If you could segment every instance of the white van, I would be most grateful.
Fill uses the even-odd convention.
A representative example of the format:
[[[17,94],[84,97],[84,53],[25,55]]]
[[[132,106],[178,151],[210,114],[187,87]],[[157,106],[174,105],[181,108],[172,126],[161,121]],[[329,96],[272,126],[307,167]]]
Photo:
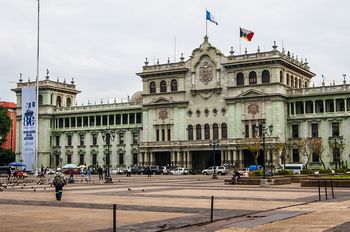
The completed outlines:
[[[282,163],[281,167],[282,165],[282,171],[283,169],[285,170],[289,170],[293,171],[293,174],[300,174],[302,169],[304,168],[304,165],[302,164],[285,164],[285,168],[283,164]]]

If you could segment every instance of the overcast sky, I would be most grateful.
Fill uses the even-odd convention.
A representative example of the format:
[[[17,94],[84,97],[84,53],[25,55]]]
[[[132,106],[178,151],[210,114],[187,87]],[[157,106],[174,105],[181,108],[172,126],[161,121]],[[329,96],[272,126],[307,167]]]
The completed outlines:
[[[311,70],[318,75],[314,78],[315,85],[321,85],[321,74],[325,74],[326,84],[334,80],[338,83],[342,82],[342,74],[347,73],[350,78],[350,13],[350,0],[308,0],[302,1],[290,0],[256,0],[252,1],[222,0],[211,1],[197,0],[154,1],[81,0],[41,0],[40,57],[40,79],[44,78],[46,69],[50,69],[50,78],[70,81],[73,76],[78,89],[82,91],[78,98],[78,104],[109,99],[116,97],[125,100],[127,96],[142,89],[141,79],[135,74],[141,71],[146,56],[152,64],[158,57],[162,64],[169,58],[174,61],[174,41],[176,36],[177,60],[182,52],[187,59],[192,51],[202,43],[205,32],[205,11],[206,7],[214,15],[219,25],[208,23],[208,34],[210,43],[218,48],[227,56],[231,45],[239,53],[239,27],[254,31],[255,35],[251,43],[242,42],[242,49],[248,46],[248,52],[255,52],[259,44],[262,51],[271,49],[274,39],[281,50],[282,40],[286,50],[308,60]],[[15,101],[15,94],[10,91],[18,80],[19,73],[23,73],[23,79],[35,80],[36,66],[37,0],[0,0],[0,100]]]

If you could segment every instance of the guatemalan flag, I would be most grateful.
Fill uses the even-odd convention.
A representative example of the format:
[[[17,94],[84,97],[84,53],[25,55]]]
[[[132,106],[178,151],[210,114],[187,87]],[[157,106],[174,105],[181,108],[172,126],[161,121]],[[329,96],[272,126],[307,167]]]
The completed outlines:
[[[206,11],[206,20],[208,20],[216,24],[217,26],[218,24],[218,23],[215,19],[213,15],[207,10]]]

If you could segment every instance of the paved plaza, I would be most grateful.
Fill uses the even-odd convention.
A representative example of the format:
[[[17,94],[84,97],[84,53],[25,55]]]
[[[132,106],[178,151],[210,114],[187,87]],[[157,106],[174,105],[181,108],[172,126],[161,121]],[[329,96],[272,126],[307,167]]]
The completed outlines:
[[[299,184],[266,187],[235,185],[224,185],[222,175],[218,180],[214,180],[207,176],[196,175],[192,176],[171,176],[163,175],[148,177],[139,175],[128,178],[124,176],[113,176],[113,184],[105,184],[94,176],[91,183],[80,182],[66,185],[61,203],[55,200],[54,189],[46,183],[41,185],[32,183],[9,185],[0,192],[0,231],[112,231],[112,205],[117,203],[117,231],[160,231],[164,230],[185,231],[323,231],[348,231],[349,226],[347,222],[350,217],[350,190],[337,188],[335,192],[336,198],[318,202],[318,193],[316,188],[301,188]],[[214,196],[214,222],[210,224],[210,212],[211,196]],[[327,197],[331,198],[331,191]],[[326,199],[323,192],[322,198]]]

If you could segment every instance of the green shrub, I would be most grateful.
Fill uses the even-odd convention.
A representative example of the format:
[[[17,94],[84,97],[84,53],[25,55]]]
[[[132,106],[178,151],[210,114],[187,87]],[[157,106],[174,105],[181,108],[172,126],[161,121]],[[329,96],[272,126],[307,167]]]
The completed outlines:
[[[336,168],[335,173],[346,173],[347,170],[345,169],[337,169]]]
[[[264,174],[263,170],[257,170],[252,172],[251,171],[250,176],[263,176]]]
[[[290,170],[279,170],[277,173],[277,175],[293,175],[293,172]]]
[[[309,169],[303,169],[305,170],[301,170],[301,174],[313,174],[315,173],[311,170]]]
[[[323,169],[319,170],[319,173],[322,174],[331,174],[332,172],[332,170],[328,169]]]

